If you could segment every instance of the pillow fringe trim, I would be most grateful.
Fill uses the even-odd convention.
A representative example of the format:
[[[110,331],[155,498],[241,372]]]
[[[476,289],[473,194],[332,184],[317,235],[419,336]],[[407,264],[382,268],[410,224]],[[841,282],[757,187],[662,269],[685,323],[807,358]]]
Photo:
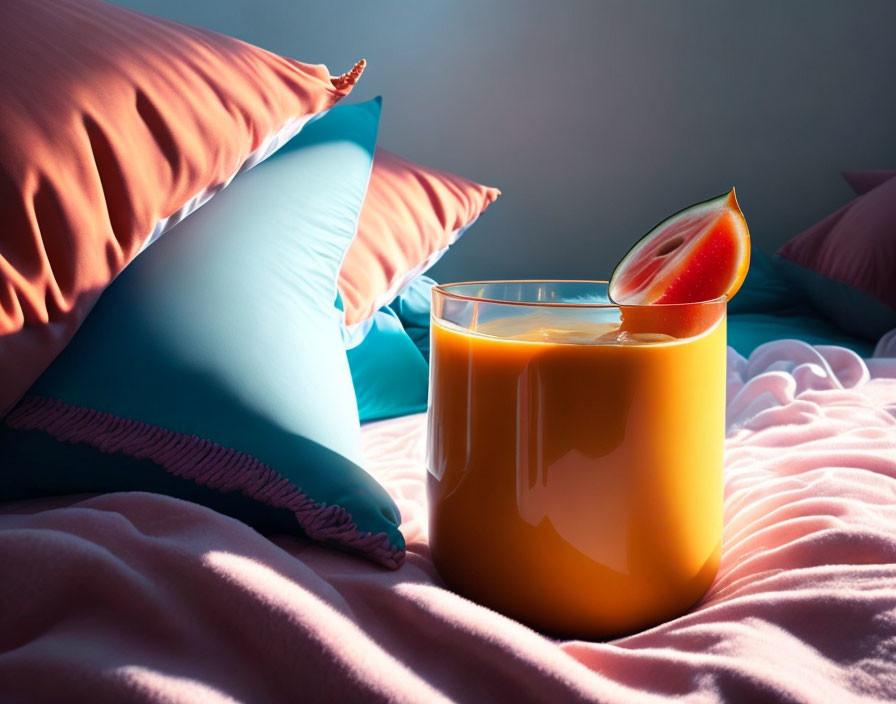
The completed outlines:
[[[89,445],[106,454],[126,454],[137,459],[148,459],[174,475],[221,492],[236,491],[270,506],[291,511],[299,525],[310,539],[355,552],[394,570],[404,562],[405,550],[391,544],[385,533],[360,532],[347,509],[340,506],[317,503],[300,489],[255,457],[217,444],[207,439],[184,434],[94,409],[71,405],[61,400],[28,394],[3,420],[9,427],[20,430],[40,430],[63,442]]]

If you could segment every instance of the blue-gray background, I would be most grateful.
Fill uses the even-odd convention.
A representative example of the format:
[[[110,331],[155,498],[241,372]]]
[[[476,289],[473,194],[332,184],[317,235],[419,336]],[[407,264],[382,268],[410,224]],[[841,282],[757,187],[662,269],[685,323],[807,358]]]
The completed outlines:
[[[370,64],[352,99],[385,96],[379,143],[410,158],[502,188],[504,195],[433,271],[439,280],[511,277],[605,278],[630,244],[665,215],[735,185],[756,245],[770,251],[847,200],[851,193],[838,175],[841,169],[896,168],[896,2],[885,0],[755,0],[747,2],[708,0],[377,0],[117,0],[128,7],[220,31],[309,63],[326,63],[336,75],[364,56]]]

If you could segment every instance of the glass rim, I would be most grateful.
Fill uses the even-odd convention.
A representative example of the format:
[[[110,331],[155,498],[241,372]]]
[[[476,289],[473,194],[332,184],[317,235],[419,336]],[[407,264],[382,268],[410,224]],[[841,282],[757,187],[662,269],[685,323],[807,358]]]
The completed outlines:
[[[558,279],[500,279],[496,280],[483,280],[465,281],[436,284],[432,287],[433,292],[437,292],[441,295],[455,300],[471,302],[513,306],[546,307],[561,308],[588,308],[597,309],[616,308],[640,308],[644,307],[659,308],[693,307],[727,302],[730,298],[725,294],[717,298],[701,301],[678,303],[624,304],[612,302],[605,303],[583,302],[529,301],[515,301],[491,298],[451,292],[447,289],[454,287],[496,284],[595,284],[609,286],[609,282],[604,280]]]

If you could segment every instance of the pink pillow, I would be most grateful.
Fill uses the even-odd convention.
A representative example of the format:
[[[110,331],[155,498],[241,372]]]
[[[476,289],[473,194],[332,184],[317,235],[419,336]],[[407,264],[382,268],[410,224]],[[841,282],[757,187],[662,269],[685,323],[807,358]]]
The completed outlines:
[[[867,170],[865,171],[847,171],[841,172],[843,177],[857,195],[862,195],[875,188],[896,175],[896,170]]]
[[[860,196],[791,240],[778,251],[782,272],[800,288],[817,309],[849,333],[875,341],[886,332],[896,327],[896,177],[896,171],[887,176],[885,172],[852,172],[843,174]]]
[[[346,324],[351,326],[370,318],[379,308],[391,302],[412,279],[432,266],[440,257],[499,195],[499,191],[447,173],[415,164],[383,149],[377,148],[371,178],[359,220],[357,236],[348,250],[341,269],[338,285],[343,303]]]
[[[309,117],[328,109],[350,91],[364,66],[362,61],[347,75],[332,79],[325,67],[302,64],[221,35],[145,15],[97,0],[4,0],[0,5],[0,206],[3,217],[0,245],[0,416],[7,411],[67,343],[106,285],[152,240],[226,185],[239,171],[251,167],[300,130]]]
[[[878,301],[896,310],[896,177],[896,172],[891,172],[890,177],[884,178],[881,172],[847,178],[862,195],[785,244],[778,252],[781,257],[820,275],[868,294]],[[853,315],[862,316],[862,311],[856,310]]]

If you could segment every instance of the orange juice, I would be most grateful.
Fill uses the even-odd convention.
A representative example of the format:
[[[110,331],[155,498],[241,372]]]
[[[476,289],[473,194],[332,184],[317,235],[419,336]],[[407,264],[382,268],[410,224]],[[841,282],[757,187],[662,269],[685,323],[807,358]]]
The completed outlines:
[[[726,332],[723,302],[713,326],[695,337],[678,340],[661,334],[619,335],[617,323],[592,323],[550,327],[551,310],[471,324],[475,331],[442,320],[434,309],[432,329],[428,475],[431,549],[437,570],[449,586],[466,596],[548,633],[596,638],[627,633],[678,615],[696,602],[710,585],[719,564],[722,526],[722,462],[724,431]]]

